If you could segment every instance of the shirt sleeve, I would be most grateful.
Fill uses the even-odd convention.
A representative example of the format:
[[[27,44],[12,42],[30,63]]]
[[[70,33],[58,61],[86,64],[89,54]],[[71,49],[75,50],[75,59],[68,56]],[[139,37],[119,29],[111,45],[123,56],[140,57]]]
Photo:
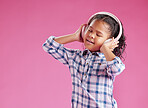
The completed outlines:
[[[74,52],[74,49],[66,48],[65,49],[64,44],[61,44],[55,41],[54,40],[55,36],[51,36],[44,42],[46,43],[43,43],[42,47],[44,51],[48,53],[54,57],[56,59],[65,65],[67,65],[68,67],[69,63],[69,59],[70,55]]]
[[[122,72],[125,68],[125,63],[124,65],[120,58],[116,56],[112,61],[107,61],[107,73],[112,76],[116,76],[120,74],[121,72],[122,74]]]

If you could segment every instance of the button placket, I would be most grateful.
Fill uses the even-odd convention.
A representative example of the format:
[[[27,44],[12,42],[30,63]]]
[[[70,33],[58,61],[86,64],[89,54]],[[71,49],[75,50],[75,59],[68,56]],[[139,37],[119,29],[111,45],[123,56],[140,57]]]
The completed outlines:
[[[89,64],[90,66],[92,61],[91,60],[92,56],[91,53],[86,61],[85,71],[86,70],[85,72],[84,70],[84,75],[83,79],[84,81],[87,77],[90,70],[89,68]]]
[[[87,77],[87,73],[84,73],[83,78],[83,82]]]
[[[85,80],[87,78],[89,70],[91,70],[89,68],[89,64],[91,64],[92,54],[90,53],[87,58],[86,60],[86,64],[84,70],[83,78],[81,79]]]
[[[92,54],[89,54],[89,55],[86,61],[86,65],[88,65],[90,62]]]

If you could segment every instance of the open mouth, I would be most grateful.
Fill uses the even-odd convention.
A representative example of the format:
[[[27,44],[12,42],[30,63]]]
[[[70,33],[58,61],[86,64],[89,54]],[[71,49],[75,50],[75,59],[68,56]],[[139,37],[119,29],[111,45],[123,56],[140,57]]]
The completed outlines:
[[[93,44],[95,43],[89,40],[87,38],[86,41],[92,44]]]

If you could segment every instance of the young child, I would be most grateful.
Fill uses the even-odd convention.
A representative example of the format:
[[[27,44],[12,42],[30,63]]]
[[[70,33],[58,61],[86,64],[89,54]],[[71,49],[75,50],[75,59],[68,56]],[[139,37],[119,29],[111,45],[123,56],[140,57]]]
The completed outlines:
[[[64,65],[68,66],[70,71],[72,82],[72,98],[71,107],[74,108],[117,108],[117,103],[113,96],[113,83],[115,79],[115,77],[121,73],[125,68],[125,66],[122,62],[120,58],[123,58],[122,55],[126,46],[124,32],[123,33],[123,28],[121,28],[121,21],[120,23],[116,20],[114,15],[108,12],[99,12],[90,17],[90,18],[87,24],[82,24],[79,28],[75,33],[58,37],[52,36],[50,36],[42,46],[45,52],[49,53],[50,54],[56,59],[63,63]],[[66,48],[65,49],[64,44],[71,42],[75,42],[74,41],[84,42],[85,49],[82,51],[78,49],[74,49]],[[120,32],[121,36],[119,40],[116,38]],[[82,32],[83,27],[85,27],[84,32]],[[105,41],[108,39],[113,39],[109,41]]]

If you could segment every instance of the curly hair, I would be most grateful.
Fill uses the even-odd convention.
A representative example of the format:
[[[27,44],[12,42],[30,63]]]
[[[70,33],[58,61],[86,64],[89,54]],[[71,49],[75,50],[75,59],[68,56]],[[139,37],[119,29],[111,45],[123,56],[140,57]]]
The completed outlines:
[[[113,18],[110,16],[102,14],[98,14],[94,16],[88,21],[88,25],[90,25],[92,21],[97,19],[98,20],[104,21],[105,22],[110,25],[109,29],[111,32],[111,39],[112,37],[116,38],[118,36],[120,27],[119,28],[119,23]],[[120,20],[122,27],[122,34],[119,40],[117,41],[119,41],[118,45],[119,46],[115,48],[113,52],[115,55],[119,57],[124,59],[124,57],[122,55],[125,50],[126,46],[127,46],[126,41],[125,43],[126,38],[124,34],[124,31],[122,22]]]

